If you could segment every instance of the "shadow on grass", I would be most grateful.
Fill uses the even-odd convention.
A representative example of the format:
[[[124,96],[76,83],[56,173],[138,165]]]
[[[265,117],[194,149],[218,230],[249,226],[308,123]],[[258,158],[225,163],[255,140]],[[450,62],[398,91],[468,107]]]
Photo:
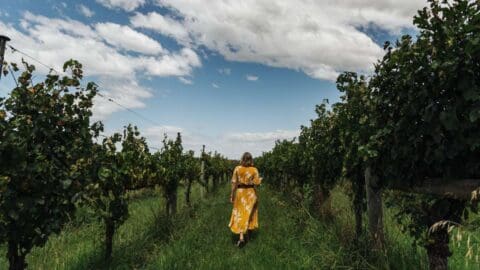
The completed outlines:
[[[247,246],[250,242],[254,242],[257,237],[258,237],[259,231],[257,230],[248,230],[247,234],[245,236],[246,244]],[[231,243],[234,247],[236,245],[238,240],[239,240],[239,235],[237,234],[231,233]]]
[[[116,245],[115,240],[118,241],[118,237],[114,240],[112,261],[105,261],[104,256],[104,250],[90,252],[78,259],[79,263],[71,268],[75,270],[92,269],[132,269],[141,268],[145,263],[148,256],[157,245],[168,243],[172,238],[174,232],[181,229],[188,224],[188,221],[195,217],[198,206],[196,203],[191,206],[183,209],[173,217],[167,217],[164,213],[160,213],[159,209],[151,208],[152,214],[149,219],[146,226],[139,226],[138,234],[129,241],[125,241]],[[101,248],[104,249],[103,242]]]

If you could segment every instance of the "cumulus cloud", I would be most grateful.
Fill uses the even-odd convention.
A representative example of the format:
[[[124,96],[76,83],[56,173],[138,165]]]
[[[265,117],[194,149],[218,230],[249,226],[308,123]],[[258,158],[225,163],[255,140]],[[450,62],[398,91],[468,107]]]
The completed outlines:
[[[215,83],[213,83],[211,84],[213,88],[217,88],[217,89],[221,87],[217,84]]]
[[[189,42],[194,46],[204,46],[222,55],[228,60],[247,62],[254,62],[276,67],[283,67],[302,71],[314,78],[335,80],[340,71],[353,70],[360,72],[370,71],[374,62],[383,54],[382,49],[365,33],[359,30],[362,27],[373,25],[394,33],[405,27],[412,27],[412,17],[418,9],[425,5],[424,1],[417,0],[395,1],[372,0],[360,1],[356,0],[336,1],[332,0],[322,1],[260,1],[254,0],[234,1],[213,0],[209,1],[193,0],[157,0],[157,4],[174,12],[181,19],[176,19],[154,12],[143,14],[138,13],[130,19],[135,27],[149,28],[177,39],[182,44]]]
[[[252,75],[246,75],[246,79],[249,81],[256,81],[260,78],[258,76]]]
[[[139,82],[138,74],[143,74],[151,76],[189,76],[195,67],[202,66],[199,57],[192,49],[184,48],[179,51],[171,52],[162,49],[161,44],[145,35],[128,27],[110,23],[97,24],[93,27],[74,20],[49,18],[25,12],[20,23],[22,30],[18,29],[13,25],[0,22],[0,32],[12,38],[10,44],[52,67],[60,71],[64,62],[71,58],[78,60],[83,64],[86,75],[101,79],[99,85],[106,89],[109,94],[128,108],[138,108],[144,106],[142,100],[151,96],[149,89],[144,88]],[[94,113],[101,119],[120,109],[117,105],[110,102],[103,102],[99,97],[96,101]],[[6,60],[21,63],[21,54],[6,52]],[[37,64],[39,72],[46,73],[50,71],[46,68]],[[116,31],[122,35],[109,35],[108,30]],[[125,50],[139,52],[134,55],[128,54]]]
[[[377,0],[365,0],[361,1],[355,0],[337,1],[328,1],[330,5],[328,11],[332,12],[331,16],[351,16],[342,19],[354,25],[362,25],[364,26],[372,23],[380,27],[393,32],[397,32],[406,27],[412,27],[413,17],[417,11],[427,5],[427,1],[419,0],[391,1]]]
[[[166,36],[173,38],[179,42],[183,44],[188,43],[190,40],[188,31],[182,23],[174,19],[169,16],[165,16],[161,14],[155,12],[151,12],[147,14],[137,13],[129,19],[133,26],[137,28],[145,28],[154,30]]]
[[[98,23],[95,25],[95,29],[98,33],[105,41],[111,45],[122,49],[134,51],[146,54],[158,54],[164,52],[164,50],[159,42],[133,29],[128,26],[121,25],[113,23]]]
[[[82,4],[78,5],[77,4],[77,8],[79,12],[83,15],[88,18],[92,17],[95,13],[90,9],[84,5]]]
[[[142,100],[153,96],[152,95],[152,91],[142,86],[134,79],[128,79],[105,77],[100,77],[98,81],[98,85],[101,86],[100,91],[101,96],[96,96],[94,102],[93,110],[94,114],[93,120],[101,120],[106,118],[112,114],[123,109],[121,106],[112,106],[112,104],[107,98],[111,98],[120,104],[130,109],[144,108],[145,106]]]
[[[110,9],[119,8],[129,12],[133,11],[139,7],[145,4],[145,0],[97,0],[97,2]]]
[[[171,54],[167,54],[160,57],[146,57],[138,59],[139,61],[139,65],[149,74],[160,76],[183,76],[188,75],[192,72],[193,68],[202,66],[200,60],[198,56],[192,49],[188,48],[184,48],[179,52]]]

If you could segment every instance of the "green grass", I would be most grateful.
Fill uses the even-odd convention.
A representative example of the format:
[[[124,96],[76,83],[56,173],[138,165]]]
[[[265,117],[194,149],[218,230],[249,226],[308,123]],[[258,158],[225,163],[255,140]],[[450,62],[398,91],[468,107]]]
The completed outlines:
[[[472,229],[468,230],[462,229],[454,229],[451,233],[450,249],[454,251],[453,256],[449,258],[449,269],[462,270],[480,270],[480,232],[478,229],[480,225],[480,216],[477,214],[470,214],[470,220],[476,221],[472,225]],[[470,245],[472,248],[472,253],[470,258],[466,259],[468,248],[467,242],[470,237]],[[459,236],[462,238],[457,238]]]
[[[202,214],[191,220],[189,226],[175,232],[172,243],[161,245],[155,251],[151,261],[146,261],[146,268],[151,269],[288,269],[341,268],[349,265],[350,256],[329,227],[318,222],[314,219],[308,217],[306,212],[298,210],[267,190],[260,188],[259,218],[260,228],[253,234],[251,239],[244,248],[239,249],[233,245],[237,240],[227,227],[231,210],[231,205],[228,201],[228,190],[222,190],[219,195],[200,208]]]
[[[27,258],[30,269],[240,269],[426,269],[428,265],[424,248],[412,248],[412,239],[401,232],[393,217],[392,210],[385,209],[385,230],[387,237],[387,249],[385,254],[376,254],[369,249],[364,238],[358,246],[353,241],[354,232],[353,217],[349,199],[339,186],[332,193],[332,218],[320,220],[314,217],[301,205],[294,205],[291,199],[263,187],[259,189],[259,228],[244,248],[238,249],[234,244],[238,237],[230,232],[228,225],[232,205],[228,202],[229,186],[224,186],[215,194],[204,199],[200,187],[194,186],[192,200],[195,204],[189,208],[184,205],[183,189],[179,191],[179,212],[173,220],[166,219],[162,214],[164,210],[164,201],[159,191],[137,194],[130,200],[130,218],[120,228],[114,239],[113,260],[108,266],[103,260],[103,227],[101,223],[88,218],[88,213],[80,210],[75,221],[60,234],[51,237],[44,248],[35,248]],[[450,269],[479,269],[474,260],[469,260],[467,266],[464,256],[466,252],[466,239],[462,239],[459,246],[452,244],[453,255],[450,260]],[[7,267],[6,258],[1,257],[0,262],[0,270]],[[4,255],[6,248],[1,248]]]
[[[161,191],[157,191],[134,194],[129,204],[129,212],[130,216],[123,225],[119,228],[114,237],[113,259],[108,267],[104,262],[104,227],[102,223],[87,217],[83,220],[88,213],[81,211],[77,214],[82,216],[69,225],[58,235],[52,235],[44,247],[34,249],[27,257],[28,269],[35,269],[127,269],[138,268],[149,255],[149,250],[154,250],[156,246],[170,237],[171,231],[168,225],[176,220],[169,221],[163,216],[164,210],[164,201]],[[184,216],[189,214],[184,202],[184,190],[180,188],[178,196],[179,212],[178,219],[187,220]],[[201,186],[195,185],[192,189],[191,201],[196,205],[203,202]],[[0,259],[0,269],[8,269],[8,263],[3,255]],[[2,247],[0,251],[2,255],[6,254],[6,248]]]

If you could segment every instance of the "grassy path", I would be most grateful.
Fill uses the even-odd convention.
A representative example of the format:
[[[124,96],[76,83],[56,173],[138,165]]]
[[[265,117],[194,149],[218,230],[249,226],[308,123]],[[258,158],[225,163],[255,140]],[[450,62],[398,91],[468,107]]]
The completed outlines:
[[[392,269],[427,269],[425,252],[422,248],[412,249],[412,239],[399,231],[399,227],[393,220],[391,210],[385,210],[385,228],[388,242],[385,256],[374,256],[367,246],[355,246],[353,242],[353,217],[349,200],[341,188],[336,188],[332,193],[333,214],[331,219],[321,221],[312,217],[302,206],[289,204],[289,200],[265,187],[259,188],[259,220],[260,228],[252,235],[252,239],[241,249],[234,246],[237,237],[230,232],[228,225],[232,205],[228,202],[229,186],[224,186],[216,193],[203,198],[200,186],[193,188],[192,201],[196,203],[191,208],[184,205],[183,189],[179,191],[179,212],[173,220],[168,220],[161,214],[164,210],[164,201],[159,191],[141,195],[130,202],[130,218],[119,229],[115,236],[112,262],[105,264],[103,260],[103,225],[95,220],[88,220],[91,215],[87,212],[78,212],[77,225],[71,224],[59,235],[52,236],[44,247],[34,249],[27,259],[30,269],[210,269]],[[476,263],[466,265],[464,259],[465,247],[451,244],[455,254],[450,259],[450,269],[479,269]],[[6,257],[0,256],[0,269],[7,269]],[[6,247],[0,247],[0,253],[6,254]]]
[[[199,211],[200,215],[190,221],[187,227],[174,233],[172,241],[168,244],[158,246],[144,266],[148,269],[355,269],[370,268],[367,262],[357,257],[344,248],[345,244],[338,240],[336,226],[323,225],[314,219],[307,217],[308,213],[286,203],[268,190],[260,188],[259,221],[260,227],[244,248],[240,249],[234,246],[236,239],[227,226],[231,210],[231,205],[228,201],[228,189],[221,190],[217,196],[206,202]]]
[[[367,261],[356,258],[352,261],[352,255],[344,248],[345,244],[337,238],[339,228],[330,224],[323,224],[308,216],[307,212],[290,205],[263,186],[259,191],[260,202],[259,207],[259,215],[260,229],[253,234],[250,242],[242,249],[235,247],[236,237],[229,231],[228,224],[232,205],[228,202],[229,186],[224,186],[215,194],[203,199],[198,185],[194,190],[192,200],[196,203],[190,209],[184,206],[183,190],[179,192],[179,212],[173,220],[169,221],[162,215],[164,204],[161,193],[157,192],[134,199],[129,203],[130,217],[119,229],[114,239],[113,260],[109,265],[103,262],[103,224],[94,220],[88,220],[90,216],[89,212],[79,213],[79,220],[87,219],[80,225],[70,225],[59,235],[52,235],[44,247],[33,249],[27,260],[29,269],[252,269],[357,269],[368,267]],[[6,269],[8,265],[5,256],[0,256],[0,269]],[[6,254],[6,247],[0,247],[0,252]]]

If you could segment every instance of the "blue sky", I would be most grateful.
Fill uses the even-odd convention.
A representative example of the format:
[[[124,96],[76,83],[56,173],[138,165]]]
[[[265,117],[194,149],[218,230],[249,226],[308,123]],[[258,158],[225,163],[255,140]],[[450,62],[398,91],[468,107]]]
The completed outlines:
[[[416,32],[411,23],[415,11],[425,5],[425,1],[387,1],[367,0],[363,1],[347,0],[335,4],[331,1],[244,1],[130,0],[48,1],[18,0],[4,2],[0,7],[0,34],[8,35],[12,40],[9,44],[58,69],[64,61],[74,57],[84,63],[87,79],[98,82],[102,92],[123,105],[140,113],[153,121],[148,121],[100,97],[95,100],[94,118],[105,123],[107,133],[118,131],[128,123],[136,123],[151,145],[159,147],[164,133],[172,136],[179,131],[183,133],[185,146],[198,152],[204,143],[210,151],[216,150],[232,158],[237,158],[246,150],[257,155],[272,148],[275,140],[297,136],[300,125],[306,125],[314,116],[314,106],[327,98],[332,103],[338,100],[339,94],[333,83],[337,74],[346,70],[370,74],[373,64],[383,53],[381,47],[385,40],[393,40],[402,34]],[[0,81],[0,96],[8,95],[14,84],[8,76]],[[19,62],[21,55],[8,50],[5,56],[7,61]],[[40,75],[48,72],[39,66]]]

